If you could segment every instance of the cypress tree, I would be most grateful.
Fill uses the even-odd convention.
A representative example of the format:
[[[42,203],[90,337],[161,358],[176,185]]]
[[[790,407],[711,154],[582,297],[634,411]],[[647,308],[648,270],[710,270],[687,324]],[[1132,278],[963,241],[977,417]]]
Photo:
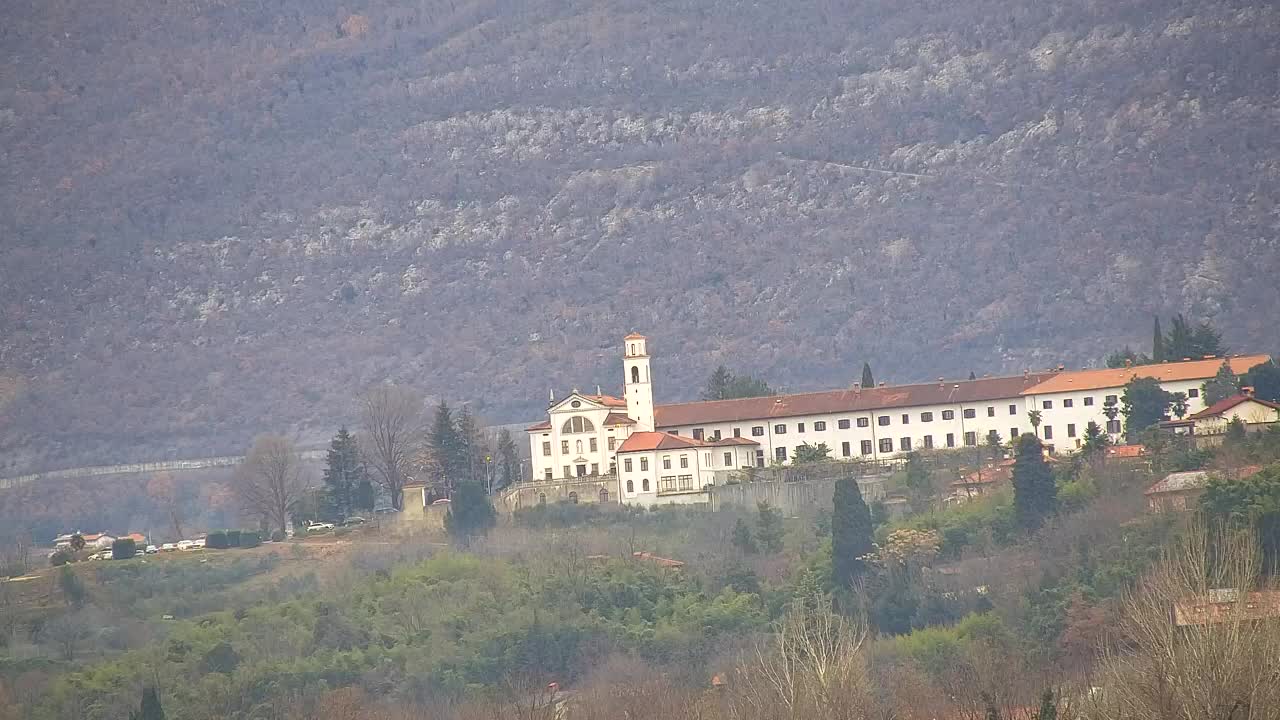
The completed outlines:
[[[832,531],[832,567],[834,584],[839,588],[852,589],[867,570],[866,562],[863,558],[873,551],[873,529],[870,511],[862,496],[856,480],[850,477],[842,477],[836,481],[833,500]]]
[[[437,405],[434,415],[429,437],[429,444],[433,453],[435,462],[440,473],[444,477],[446,488],[462,479],[465,468],[465,454],[450,407],[443,400]]]
[[[1160,363],[1166,360],[1164,345],[1165,339],[1162,331],[1159,316],[1154,319],[1152,358],[1152,363]]]
[[[1031,434],[1022,434],[1018,440],[1013,475],[1015,517],[1020,527],[1028,531],[1037,529],[1049,515],[1055,511],[1057,506],[1057,490],[1054,476],[1043,455],[1043,447],[1038,437]]]
[[[497,438],[497,459],[498,467],[497,488],[505,488],[518,482],[520,478],[520,460],[515,443],[509,430],[504,428],[499,431]]]
[[[864,366],[862,372],[862,377],[861,381],[862,387],[867,388],[875,387],[875,383],[871,368],[870,367],[869,362],[864,362]]]
[[[364,477],[364,468],[361,462],[356,440],[343,426],[332,440],[326,456],[326,465],[323,475],[325,501],[325,519],[331,521],[340,520],[350,516],[356,505],[357,488]]]

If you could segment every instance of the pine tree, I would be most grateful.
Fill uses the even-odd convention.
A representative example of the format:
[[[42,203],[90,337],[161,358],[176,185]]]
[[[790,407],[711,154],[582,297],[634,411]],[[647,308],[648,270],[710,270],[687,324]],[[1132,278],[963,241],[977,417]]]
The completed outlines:
[[[1020,527],[1029,531],[1037,529],[1049,515],[1055,511],[1057,506],[1057,489],[1052,471],[1044,457],[1042,444],[1036,435],[1024,434],[1018,439],[1013,475],[1015,517]]]
[[[464,477],[465,465],[465,454],[451,410],[446,402],[442,400],[436,407],[428,440],[438,471],[443,478],[445,488],[451,487]]]
[[[520,460],[515,443],[509,430],[504,428],[499,431],[497,438],[497,461],[498,467],[497,488],[509,487],[520,480]]]
[[[773,508],[766,502],[759,502],[758,507],[756,537],[760,548],[767,553],[777,553],[783,551],[783,528],[781,512]]]
[[[365,480],[365,469],[361,460],[356,440],[343,426],[332,440],[326,456],[326,465],[323,475],[323,480],[325,500],[323,518],[330,521],[342,520],[351,515],[356,505],[356,495],[359,484]]]
[[[1206,405],[1213,405],[1238,393],[1238,379],[1232,371],[1228,362],[1224,360],[1215,377],[1205,382],[1202,388],[1203,399]]]
[[[1271,359],[1271,361],[1258,365],[1249,370],[1242,378],[1242,384],[1254,388],[1254,396],[1259,399],[1275,402],[1280,402],[1280,365]]]
[[[873,527],[870,511],[863,498],[856,480],[850,477],[842,477],[836,481],[833,501],[832,530],[832,575],[836,587],[849,590],[854,588],[866,572],[867,568],[865,557],[873,551]]]
[[[749,524],[742,518],[738,518],[735,523],[731,541],[734,547],[746,554],[754,554],[758,551],[758,547],[751,531]]]
[[[719,365],[712,373],[708,380],[702,396],[702,400],[719,400],[726,399],[728,388],[733,378],[732,374],[725,365]]]
[[[474,536],[486,534],[496,523],[496,513],[480,482],[464,481],[456,484],[444,522],[446,531],[457,541],[464,545],[468,544]]]
[[[1193,359],[1197,357],[1194,351],[1193,331],[1183,314],[1178,314],[1171,319],[1171,328],[1164,344],[1163,349],[1169,359],[1173,361],[1179,361],[1185,359]]]
[[[1162,331],[1159,317],[1157,316],[1154,320],[1152,353],[1151,357],[1153,363],[1160,363],[1166,361],[1165,350],[1165,339]]]
[[[483,483],[483,474],[485,463],[485,459],[488,455],[486,442],[477,420],[465,404],[458,414],[456,422],[456,435],[459,442],[461,451],[458,460],[458,470],[462,473],[460,477]]]
[[[875,382],[869,362],[864,362],[864,366],[862,372],[861,384],[863,388],[870,388],[875,387]]]
[[[376,493],[372,481],[366,476],[356,486],[353,502],[353,509],[357,509],[372,512],[376,502]]]
[[[1084,431],[1083,438],[1082,452],[1086,457],[1104,451],[1110,443],[1109,437],[1104,433],[1102,428],[1095,421],[1089,421]]]

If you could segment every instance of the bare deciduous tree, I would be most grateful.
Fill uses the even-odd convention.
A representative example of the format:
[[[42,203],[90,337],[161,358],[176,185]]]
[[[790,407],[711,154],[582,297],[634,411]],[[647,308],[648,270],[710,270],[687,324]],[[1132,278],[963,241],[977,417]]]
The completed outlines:
[[[234,488],[244,513],[248,516],[264,519],[272,529],[284,533],[292,511],[302,495],[304,488],[300,458],[292,442],[285,437],[267,434],[258,437],[234,477]]]
[[[1280,617],[1274,617],[1274,605],[1256,593],[1274,593],[1276,588],[1263,581],[1260,547],[1251,533],[1207,530],[1197,526],[1182,546],[1172,551],[1125,600],[1120,627],[1122,646],[1104,655],[1097,691],[1079,716],[1085,720],[1276,720],[1280,715]],[[1257,609],[1271,605],[1271,617]]]
[[[421,425],[422,400],[409,389],[388,385],[371,388],[358,399],[362,431],[360,442],[362,453],[375,470],[374,476],[391,497],[393,507],[400,509],[403,503],[403,490],[406,480],[406,471],[417,455],[422,436]]]

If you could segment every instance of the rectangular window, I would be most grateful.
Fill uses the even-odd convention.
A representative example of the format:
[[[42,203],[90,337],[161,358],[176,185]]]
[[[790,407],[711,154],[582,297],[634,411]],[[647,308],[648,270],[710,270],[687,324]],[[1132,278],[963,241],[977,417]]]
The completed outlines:
[[[624,458],[623,465],[624,471],[630,473],[633,469],[633,464],[631,458]]]
[[[988,435],[989,437],[989,442],[999,442],[999,436],[998,431],[993,429],[989,431]]]
[[[862,440],[860,444],[860,450],[862,455],[871,455],[873,452],[873,445],[872,441],[868,440]]]
[[[842,457],[850,457],[851,453],[851,443],[846,441],[842,443]]]
[[[1015,441],[1020,437],[1019,428],[1015,427],[1010,428],[1010,435],[1009,437],[1011,442]]]
[[[955,415],[954,410],[943,410],[942,413],[942,420],[953,420]]]
[[[969,447],[973,447],[977,445],[976,431],[969,431],[964,434],[964,442],[965,446]]]
[[[717,441],[721,439],[721,431],[717,429],[713,431],[712,436],[713,440]]]
[[[787,452],[786,447],[780,446],[775,449],[775,459],[780,462],[786,461],[787,457]]]
[[[569,465],[565,465],[563,468],[563,477],[568,478],[572,477],[571,469]]]
[[[679,435],[679,431],[674,429],[673,430],[669,430],[668,433],[670,435],[677,436]]]
[[[598,463],[591,463],[591,470],[590,474],[594,476],[599,474],[599,467]]]
[[[987,417],[996,417],[996,411],[994,406],[987,406]]]
[[[742,436],[741,435],[741,428],[737,427],[733,428],[733,437],[737,438]]]
[[[912,439],[909,437],[900,438],[899,445],[900,451],[905,452],[910,452],[912,448]]]
[[[682,454],[679,458],[680,469],[687,469],[689,466],[688,460],[688,456]]]
[[[712,463],[712,454],[709,452],[704,453],[704,462],[707,467],[711,467]]]
[[[774,433],[779,435],[784,434],[787,432],[785,424],[776,424],[774,427]]]
[[[946,447],[951,448],[955,448],[955,437],[953,433],[946,433]]]
[[[839,419],[838,422],[838,429],[850,429],[850,421],[847,419]]]
[[[1062,403],[1064,408],[1070,408],[1074,406],[1074,401],[1070,398],[1065,398]]]
[[[1083,399],[1083,406],[1094,406],[1094,399],[1091,395]]]
[[[869,418],[865,417],[858,417],[857,420],[857,427],[864,428],[869,427]]]
[[[1200,395],[1200,389],[1193,388],[1188,390],[1188,398],[1198,398]]]
[[[662,457],[662,469],[666,470],[670,470],[672,467],[671,460],[671,456],[666,455]]]
[[[592,452],[598,452],[598,445],[597,438],[589,438],[589,450]]]
[[[1107,395],[1104,400],[1104,404],[1114,404],[1118,403],[1118,395]]]
[[[609,465],[609,471],[608,471],[610,475],[616,475],[617,469],[616,462],[611,461]]]
[[[765,426],[753,426],[751,429],[751,435],[754,437],[759,437],[764,436],[765,432]]]
[[[561,454],[569,454],[569,440],[561,440]]]
[[[892,439],[886,438],[879,439],[879,451],[882,453],[893,453],[893,443]]]
[[[1017,404],[1009,404],[1008,409],[1009,415],[1013,416],[1018,414],[1017,411]]]
[[[646,457],[642,457],[639,464],[640,468],[640,471],[644,472],[649,470],[649,459]]]
[[[932,435],[925,435],[923,438],[923,447],[926,449],[933,449],[934,445]]]
[[[921,422],[925,423],[932,422],[934,418],[932,412],[921,412]]]
[[[1121,432],[1121,420],[1108,420],[1106,424],[1107,430],[1108,433],[1117,434]]]
[[[1046,425],[1043,428],[1043,435],[1045,440],[1053,440],[1053,431],[1052,426]]]
[[[826,421],[814,421],[814,431],[821,432],[826,430]]]
[[[880,426],[888,426],[890,423],[890,416],[879,416],[877,419],[877,424]]]
[[[765,467],[765,455],[763,449],[756,449],[756,467],[761,468]]]
[[[1041,402],[1044,410],[1052,409],[1053,405],[1053,400],[1045,400]]]
[[[723,454],[724,464],[726,468],[733,466],[733,461],[732,452],[726,452]]]
[[[544,479],[548,481],[553,480],[553,471],[550,467],[544,470]]]
[[[901,417],[902,423],[904,425],[909,424],[910,420],[910,418],[909,414],[908,414],[903,413]]]
[[[804,433],[805,431],[805,423],[801,422],[802,423],[798,423],[797,430],[798,433]]]
[[[659,493],[668,493],[676,491],[676,476],[661,476],[659,479]]]
[[[971,419],[976,418],[976,409],[971,408],[963,410],[963,417],[967,419]]]
[[[544,441],[542,444],[542,452],[543,456],[549,456],[552,454],[551,449],[551,441]]]
[[[692,432],[693,439],[700,441],[704,439],[704,430],[701,428],[695,428]]]
[[[694,489],[693,479],[693,475],[680,475],[677,479],[679,489],[682,491],[689,491]]]
[[[616,437],[608,437],[608,448],[611,452],[616,449]]]
[[[1076,424],[1067,424],[1067,436],[1070,438],[1076,438]]]

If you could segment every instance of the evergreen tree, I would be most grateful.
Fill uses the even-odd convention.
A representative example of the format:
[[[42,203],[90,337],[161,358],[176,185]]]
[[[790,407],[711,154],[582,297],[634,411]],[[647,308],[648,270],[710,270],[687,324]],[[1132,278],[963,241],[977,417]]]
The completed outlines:
[[[708,400],[719,400],[769,396],[775,394],[773,390],[765,381],[749,375],[737,375],[728,370],[724,365],[717,367],[709,378],[701,399]]]
[[[931,497],[933,492],[932,476],[922,457],[917,453],[913,452],[907,455],[905,485],[909,494],[913,510],[920,511]]]
[[[1167,359],[1174,361],[1186,359],[1198,359],[1208,356],[1222,356],[1226,350],[1221,341],[1221,334],[1207,322],[1201,322],[1193,326],[1181,313],[1171,319],[1171,328],[1163,346]]]
[[[1152,353],[1151,358],[1153,363],[1160,363],[1166,360],[1164,341],[1165,339],[1162,331],[1159,317],[1157,316],[1154,320]]]
[[[973,381],[977,379],[976,373],[975,372],[971,370],[970,375],[969,373],[968,379],[969,381]]]
[[[504,428],[499,431],[496,444],[497,460],[497,480],[496,489],[509,487],[520,480],[520,459],[515,443],[509,430]]]
[[[357,509],[372,512],[376,502],[376,493],[372,481],[367,476],[356,485],[353,503],[353,509]]]
[[[142,692],[141,707],[138,713],[130,713],[131,720],[165,720],[165,715],[160,702],[156,689],[152,687],[145,687]]]
[[[777,553],[783,551],[783,524],[781,512],[773,508],[766,502],[759,502],[758,507],[756,537],[759,546],[765,553]]]
[[[759,550],[749,525],[743,518],[738,518],[735,523],[731,541],[734,547],[746,554],[755,554]]]
[[[836,481],[833,500],[832,531],[832,571],[834,584],[839,588],[851,591],[867,572],[866,556],[873,552],[873,528],[871,514],[863,498],[856,480],[850,477],[842,477]]]
[[[1100,452],[1103,452],[1110,443],[1109,437],[1104,433],[1102,428],[1095,421],[1089,421],[1084,431],[1083,438],[1082,453],[1087,456],[1093,455]]]
[[[1024,433],[1018,440],[1013,475],[1015,517],[1020,527],[1029,531],[1037,529],[1049,515],[1055,511],[1057,506],[1057,489],[1052,471],[1044,457],[1042,444],[1037,436]]]
[[[1130,348],[1127,345],[1124,349],[1112,352],[1106,359],[1106,367],[1116,369],[1134,366],[1150,364],[1151,359],[1144,355],[1136,353]]]
[[[1166,414],[1172,402],[1172,394],[1164,390],[1156,379],[1148,377],[1136,377],[1127,384],[1121,399],[1121,412],[1125,417],[1125,431],[1128,442],[1133,443],[1141,432],[1158,423]]]
[[[1035,716],[1035,720],[1057,720],[1057,711],[1058,707],[1056,699],[1051,689],[1046,689],[1042,695],[1040,706]]]
[[[1259,399],[1275,402],[1280,402],[1280,365],[1273,360],[1256,366],[1245,373],[1242,378],[1242,385],[1254,388],[1254,396]]]
[[[359,484],[365,480],[365,469],[361,460],[356,440],[343,426],[331,441],[330,447],[326,455],[326,466],[323,473],[323,485],[324,501],[321,506],[320,516],[329,521],[339,521],[351,515],[356,505],[356,495]]]
[[[869,362],[864,362],[864,366],[862,372],[861,384],[863,388],[870,388],[875,387],[875,382]]]
[[[702,395],[702,400],[719,400],[726,399],[729,386],[733,378],[732,374],[725,365],[719,365],[712,373],[708,380]]]
[[[464,545],[468,544],[473,536],[486,534],[496,523],[496,513],[481,484],[475,481],[464,481],[456,484],[444,522],[446,531],[457,541]]]
[[[441,400],[435,410],[428,440],[436,467],[443,479],[444,487],[450,488],[465,476],[466,464],[466,452],[458,433],[452,411],[445,401]]]
[[[1238,379],[1231,370],[1229,363],[1224,360],[1215,377],[1205,382],[1202,388],[1203,399],[1206,405],[1211,405],[1238,394]]]
[[[1227,424],[1224,440],[1225,444],[1237,445],[1244,442],[1247,438],[1247,429],[1243,421],[1238,417],[1234,417]]]
[[[484,484],[484,471],[488,455],[487,444],[478,421],[465,404],[457,415],[456,426],[456,435],[462,451],[457,462],[460,475],[454,475]]]

